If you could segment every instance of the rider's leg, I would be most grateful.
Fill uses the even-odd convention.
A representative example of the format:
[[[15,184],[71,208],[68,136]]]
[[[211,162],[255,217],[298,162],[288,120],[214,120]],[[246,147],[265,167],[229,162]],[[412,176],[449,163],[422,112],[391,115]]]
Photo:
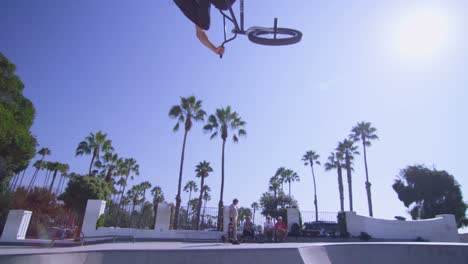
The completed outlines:
[[[235,2],[237,0],[211,0],[212,4],[218,9],[224,10],[228,10]]]
[[[199,27],[205,30],[208,30],[210,26],[210,0],[173,0],[176,4],[185,15],[188,18]]]

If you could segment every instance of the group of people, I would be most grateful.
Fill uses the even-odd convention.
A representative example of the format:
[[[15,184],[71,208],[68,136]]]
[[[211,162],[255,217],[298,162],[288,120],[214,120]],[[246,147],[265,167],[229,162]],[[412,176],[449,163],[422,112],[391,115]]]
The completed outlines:
[[[273,223],[271,216],[267,216],[266,221],[264,224],[263,230],[266,242],[275,241],[280,242],[284,241],[287,236],[288,232],[287,227],[283,220],[281,216],[278,217],[276,223]],[[234,199],[232,204],[229,207],[229,227],[226,233],[227,241],[232,241],[232,243],[237,245],[240,244],[237,235],[238,207],[237,209],[238,199]],[[245,222],[243,226],[243,231],[242,235],[245,237],[249,237],[254,238],[256,234],[255,233],[255,226],[252,221],[251,217],[248,215]]]

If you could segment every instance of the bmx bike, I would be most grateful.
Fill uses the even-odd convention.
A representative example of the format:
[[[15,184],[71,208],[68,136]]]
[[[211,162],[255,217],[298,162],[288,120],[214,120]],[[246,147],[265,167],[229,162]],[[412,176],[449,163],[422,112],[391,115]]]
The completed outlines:
[[[244,0],[240,0],[240,24],[239,24],[231,5],[227,5],[229,6],[229,15],[224,12],[223,10],[219,10],[223,17],[224,39],[222,46],[236,38],[238,34],[243,35],[247,35],[249,40],[257,44],[273,46],[278,46],[289,45],[297,43],[302,39],[302,33],[299,31],[294,29],[278,27],[278,20],[276,17],[274,20],[274,25],[272,28],[256,27],[258,26],[252,27],[246,30],[244,28]],[[227,38],[226,25],[226,20],[229,20],[234,26],[232,33],[235,35],[230,38]]]

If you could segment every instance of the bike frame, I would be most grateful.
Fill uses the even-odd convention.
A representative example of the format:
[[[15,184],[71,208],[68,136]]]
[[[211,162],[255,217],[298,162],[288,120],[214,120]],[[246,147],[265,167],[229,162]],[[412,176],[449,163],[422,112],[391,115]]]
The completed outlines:
[[[222,44],[222,46],[227,43],[233,40],[237,37],[237,34],[241,34],[244,35],[248,33],[244,30],[244,0],[240,0],[240,26],[231,5],[230,6],[228,0],[226,0],[226,3],[229,8],[228,10],[230,14],[230,16],[229,16],[222,11],[224,10],[219,10],[223,17],[224,40]],[[226,34],[226,19],[230,21],[234,24],[234,28],[232,32],[234,33],[234,37],[227,39]]]
[[[252,31],[258,29],[264,29],[266,28],[258,27],[252,27],[246,30],[244,28],[244,0],[240,0],[239,2],[240,6],[240,26],[231,5],[230,6],[228,0],[225,0],[227,5],[228,6],[229,6],[228,12],[229,11],[230,16],[229,16],[223,12],[223,10],[219,10],[223,17],[224,40],[224,42],[220,45],[223,46],[227,43],[233,40],[237,37],[237,34],[246,35],[248,35],[250,31]],[[227,40],[226,25],[226,19],[232,22],[234,26],[234,28],[231,32],[235,35]],[[275,18],[274,21],[274,38],[276,39],[277,22],[277,18]]]

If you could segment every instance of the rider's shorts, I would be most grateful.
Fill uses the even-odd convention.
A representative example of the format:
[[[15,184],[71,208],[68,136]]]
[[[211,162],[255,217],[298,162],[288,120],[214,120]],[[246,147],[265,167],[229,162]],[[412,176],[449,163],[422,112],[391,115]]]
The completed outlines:
[[[236,0],[173,0],[176,4],[185,15],[188,18],[194,23],[204,30],[208,30],[210,26],[210,7],[212,3],[217,9],[225,10],[229,9],[229,7],[233,5]]]

